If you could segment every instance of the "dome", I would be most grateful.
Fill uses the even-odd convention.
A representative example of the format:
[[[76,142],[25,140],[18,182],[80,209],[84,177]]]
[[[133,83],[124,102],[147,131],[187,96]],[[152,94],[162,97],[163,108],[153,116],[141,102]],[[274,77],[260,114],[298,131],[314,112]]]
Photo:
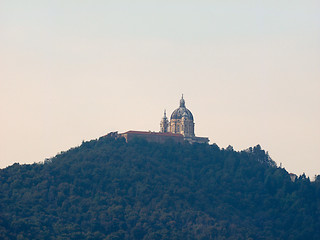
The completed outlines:
[[[191,112],[185,107],[185,102],[183,98],[183,95],[180,101],[180,107],[173,111],[172,115],[171,116],[171,120],[174,119],[182,119],[182,117],[186,117],[188,119],[193,121],[193,116]]]

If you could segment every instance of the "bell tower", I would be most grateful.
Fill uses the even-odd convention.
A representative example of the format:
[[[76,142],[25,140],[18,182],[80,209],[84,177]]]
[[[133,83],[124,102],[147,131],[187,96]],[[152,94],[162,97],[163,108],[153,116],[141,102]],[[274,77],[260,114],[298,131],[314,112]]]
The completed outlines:
[[[169,121],[168,120],[166,116],[166,110],[164,110],[164,115],[160,123],[160,132],[164,133],[168,132]]]

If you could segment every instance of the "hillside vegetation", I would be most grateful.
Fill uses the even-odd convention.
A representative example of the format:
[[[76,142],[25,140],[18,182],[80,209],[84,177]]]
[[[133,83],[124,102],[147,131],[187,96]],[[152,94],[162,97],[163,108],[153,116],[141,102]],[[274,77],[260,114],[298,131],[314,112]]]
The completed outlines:
[[[320,175],[313,183],[303,174],[293,183],[285,169],[277,168],[275,164],[259,145],[246,151],[236,152],[230,147],[221,150],[217,145],[195,144],[178,144],[170,141],[164,144],[149,143],[139,138],[128,143],[123,140],[110,137],[104,137],[97,140],[88,141],[41,164],[23,165],[15,164],[0,171],[0,239],[160,239],[320,239]]]

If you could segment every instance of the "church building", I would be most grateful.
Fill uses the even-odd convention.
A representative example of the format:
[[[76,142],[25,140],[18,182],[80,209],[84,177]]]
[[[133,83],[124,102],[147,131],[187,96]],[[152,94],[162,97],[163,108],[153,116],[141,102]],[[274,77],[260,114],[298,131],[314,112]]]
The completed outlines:
[[[171,115],[170,122],[168,120],[166,116],[166,112],[165,110],[164,115],[160,123],[160,132],[162,133],[166,133],[168,132],[176,134],[182,134],[184,137],[184,139],[190,142],[206,143],[210,142],[208,138],[200,137],[196,137],[194,131],[194,125],[195,127],[193,115],[190,110],[186,108],[185,103],[185,101],[182,94],[182,96],[179,108],[175,109]]]
[[[136,131],[130,131],[120,134],[123,137],[128,141],[136,137],[140,137],[146,139],[147,141],[158,142],[164,142],[169,138],[177,142],[187,141],[190,143],[208,143],[209,139],[205,137],[196,137],[194,131],[194,119],[192,114],[190,110],[186,108],[184,99],[182,94],[179,108],[173,111],[170,118],[170,123],[166,115],[166,111],[164,111],[164,115],[160,123],[160,132],[154,132],[148,131],[150,132]]]

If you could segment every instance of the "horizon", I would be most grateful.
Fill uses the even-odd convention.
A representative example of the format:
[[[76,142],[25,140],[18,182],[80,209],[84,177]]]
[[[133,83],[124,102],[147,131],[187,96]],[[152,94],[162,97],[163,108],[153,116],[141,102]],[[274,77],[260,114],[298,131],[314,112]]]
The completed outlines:
[[[260,3],[230,1],[224,2],[197,1],[193,0],[168,2],[142,1],[135,3],[128,1],[96,1],[92,3],[81,1],[30,1],[26,2],[3,0],[0,6],[0,35],[2,43],[0,47],[0,107],[2,114],[0,121],[0,169],[17,162],[21,164],[41,162],[86,141],[117,131],[122,132],[130,130],[159,131],[159,124],[165,108],[169,119],[173,110],[177,108],[182,92],[187,106],[194,116],[196,136],[207,137],[221,148],[231,145],[237,152],[259,144],[278,165],[282,165],[289,173],[300,175],[304,173],[312,179],[320,173],[319,151],[320,147],[320,14],[320,2],[313,0],[303,2],[295,0],[289,3],[283,0]]]

